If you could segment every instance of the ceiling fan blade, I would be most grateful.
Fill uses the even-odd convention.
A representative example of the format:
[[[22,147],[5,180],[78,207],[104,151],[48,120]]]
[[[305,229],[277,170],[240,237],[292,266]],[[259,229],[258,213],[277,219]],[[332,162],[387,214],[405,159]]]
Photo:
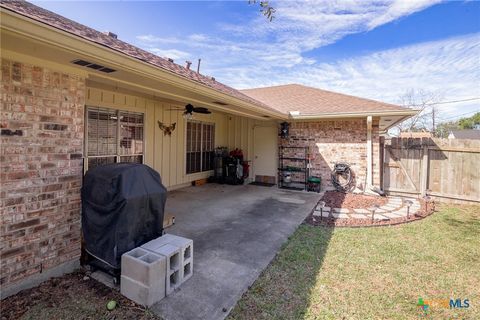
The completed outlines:
[[[194,107],[193,110],[193,112],[204,114],[209,114],[212,112],[207,109],[208,108],[200,107]]]

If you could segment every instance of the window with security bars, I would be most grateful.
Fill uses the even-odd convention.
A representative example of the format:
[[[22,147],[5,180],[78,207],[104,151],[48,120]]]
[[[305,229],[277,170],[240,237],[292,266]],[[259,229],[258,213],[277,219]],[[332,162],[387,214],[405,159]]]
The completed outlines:
[[[123,162],[138,163],[143,163],[144,143],[144,114],[96,107],[87,107],[87,113],[86,117],[87,127],[87,137],[86,141],[87,147],[87,160],[88,170],[100,165]]]
[[[186,173],[188,174],[206,171],[213,170],[214,144],[215,129],[214,124],[205,123],[196,121],[187,121],[186,154]]]

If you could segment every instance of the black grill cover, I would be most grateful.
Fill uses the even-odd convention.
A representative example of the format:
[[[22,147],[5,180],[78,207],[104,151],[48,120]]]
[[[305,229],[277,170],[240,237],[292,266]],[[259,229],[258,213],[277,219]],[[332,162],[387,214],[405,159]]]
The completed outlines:
[[[166,188],[162,185],[160,176],[156,171],[145,165],[140,164],[120,163],[96,167],[85,174],[82,190],[82,225],[85,248],[89,254],[114,268],[119,269],[122,254],[149,241],[162,235],[164,210],[167,194]]]

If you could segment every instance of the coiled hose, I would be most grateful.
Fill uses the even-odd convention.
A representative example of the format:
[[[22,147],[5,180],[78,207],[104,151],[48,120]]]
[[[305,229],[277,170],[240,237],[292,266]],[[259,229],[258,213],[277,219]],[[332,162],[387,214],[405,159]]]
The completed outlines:
[[[352,191],[355,186],[355,177],[353,172],[351,169],[349,164],[344,162],[338,162],[340,163],[335,163],[334,168],[331,175],[333,184],[336,190],[343,192]]]

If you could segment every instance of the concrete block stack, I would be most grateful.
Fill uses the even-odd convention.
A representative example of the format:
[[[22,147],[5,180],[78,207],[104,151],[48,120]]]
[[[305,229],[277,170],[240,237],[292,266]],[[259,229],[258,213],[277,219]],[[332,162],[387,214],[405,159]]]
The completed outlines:
[[[166,234],[126,253],[122,257],[121,293],[130,299],[145,306],[150,306],[170,294],[193,275],[193,241],[182,237]]]
[[[121,293],[128,298],[144,306],[150,306],[159,301],[165,297],[165,277],[167,260],[166,257],[140,248],[136,248],[122,255],[121,268],[122,272],[121,279]]]
[[[193,274],[193,241],[185,238],[169,234],[165,234],[164,236],[153,240],[141,246],[141,248],[151,251],[158,254],[164,255],[168,257],[167,266],[167,273],[169,273],[169,279],[166,286],[168,296],[176,288],[180,286],[184,282],[190,278]]]

